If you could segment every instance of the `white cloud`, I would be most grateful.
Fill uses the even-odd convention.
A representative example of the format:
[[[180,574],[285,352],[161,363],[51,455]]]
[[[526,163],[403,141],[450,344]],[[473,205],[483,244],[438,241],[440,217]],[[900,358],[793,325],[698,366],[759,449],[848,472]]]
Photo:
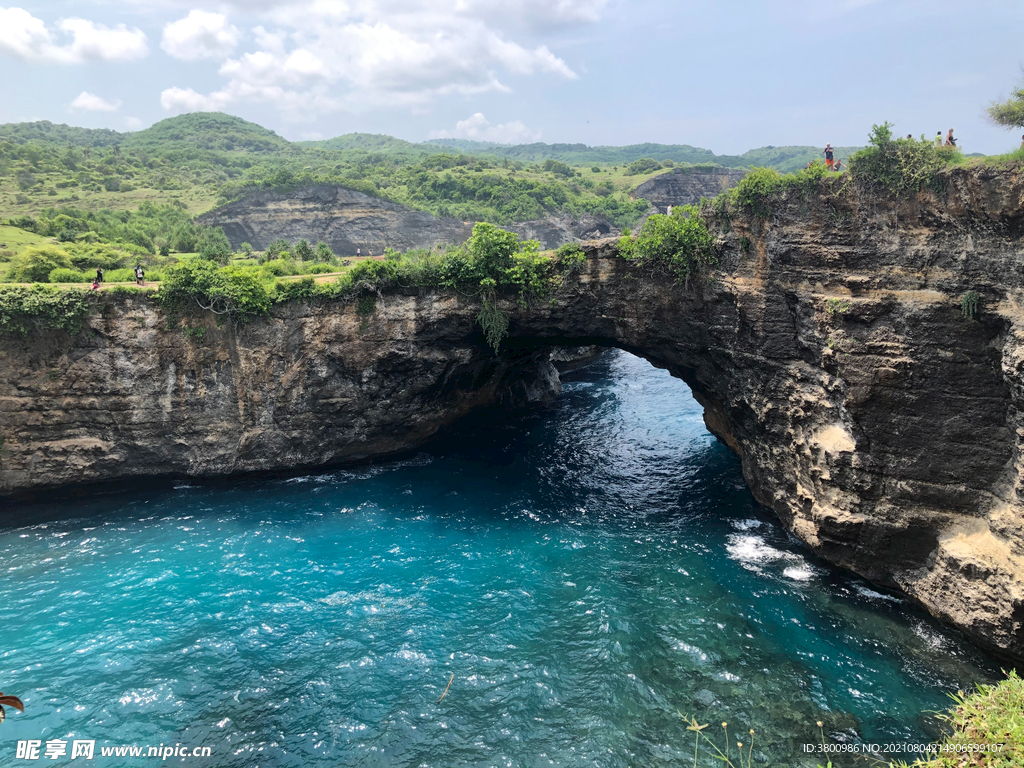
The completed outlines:
[[[129,30],[123,23],[112,28],[83,19],[74,18],[61,20],[57,25],[58,30],[71,38],[70,42],[60,44],[42,21],[21,8],[0,8],[0,53],[6,53],[22,60],[37,63],[78,64],[89,61],[123,61],[141,58],[148,54],[146,35],[138,29]]]
[[[98,111],[113,112],[118,110],[122,103],[119,99],[111,101],[86,91],[84,91],[69,104],[68,110],[71,112]]]
[[[228,23],[226,15],[198,10],[192,10],[186,17],[165,26],[160,47],[171,56],[178,59],[190,61],[206,58],[219,58],[229,55],[239,42],[241,35],[240,30]]]
[[[161,92],[161,105],[165,110],[176,113],[181,113],[205,111],[218,111],[224,108],[230,101],[224,95],[212,94],[208,96],[201,94],[190,88],[186,89],[171,87]]]
[[[503,78],[547,75],[572,80],[579,75],[545,45],[524,44],[496,31],[489,22],[512,10],[538,13],[552,23],[579,22],[595,18],[607,0],[508,0],[508,4],[490,0],[447,0],[317,0],[288,4],[272,0],[261,4],[266,19],[275,23],[253,29],[257,50],[224,60],[218,73],[226,80],[221,88],[203,95],[185,87],[168,88],[160,101],[170,112],[193,108],[222,109],[231,104],[243,102],[276,104],[289,121],[311,120],[329,111],[403,107],[422,112],[439,98],[511,91]]]
[[[492,125],[482,113],[476,113],[465,120],[457,122],[455,129],[451,131],[435,131],[430,134],[429,138],[457,138],[508,144],[521,144],[539,141],[542,133],[530,129],[518,120],[496,125]]]

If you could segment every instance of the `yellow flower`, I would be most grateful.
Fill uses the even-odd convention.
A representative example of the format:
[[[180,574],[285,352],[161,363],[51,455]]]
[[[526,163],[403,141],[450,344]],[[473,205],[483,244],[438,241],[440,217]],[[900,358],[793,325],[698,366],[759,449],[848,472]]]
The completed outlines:
[[[823,722],[819,720],[818,722],[817,720],[817,726],[820,728],[824,727],[823,726]]]
[[[727,727],[727,722],[722,722],[722,727],[725,728]]]

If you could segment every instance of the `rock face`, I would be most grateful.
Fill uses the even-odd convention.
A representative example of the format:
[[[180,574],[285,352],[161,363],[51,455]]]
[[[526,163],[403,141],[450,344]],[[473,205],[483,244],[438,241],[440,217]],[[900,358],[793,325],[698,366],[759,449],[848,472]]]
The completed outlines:
[[[640,185],[630,194],[635,199],[644,198],[661,213],[665,213],[668,206],[689,205],[698,203],[701,198],[713,198],[723,191],[733,186],[745,175],[745,171],[727,168],[713,168],[691,167],[678,169],[653,177]]]
[[[464,242],[472,232],[472,223],[440,218],[353,190],[339,187],[313,186],[285,194],[264,190],[197,218],[203,224],[222,227],[233,247],[238,248],[242,242],[248,242],[257,250],[263,250],[278,238],[293,244],[304,237],[312,243],[326,242],[338,256],[353,256],[358,247],[365,256],[371,248],[379,256],[387,246],[402,251],[412,248],[430,248],[437,244]]]
[[[974,169],[951,172],[941,199],[927,192],[900,204],[847,191],[783,200],[768,221],[738,216],[721,239],[721,261],[714,279],[688,289],[617,256],[614,238],[590,244],[584,271],[565,280],[553,302],[522,310],[510,299],[511,335],[498,358],[487,348],[475,320],[480,306],[458,295],[391,295],[378,300],[374,313],[361,317],[355,305],[283,305],[269,319],[217,329],[211,317],[190,321],[208,328],[202,338],[166,329],[167,319],[142,299],[109,297],[109,309],[93,316],[89,331],[73,338],[58,333],[0,342],[0,493],[10,495],[74,484],[150,475],[212,476],[307,467],[382,455],[411,447],[479,404],[543,399],[554,393],[550,346],[591,344],[622,347],[686,380],[705,409],[706,425],[739,455],[749,487],[814,551],[839,565],[910,596],[993,651],[1024,660],[1024,222],[1024,177],[1017,172]],[[970,292],[980,298],[972,315]]]
[[[577,218],[548,216],[544,219],[513,224],[505,228],[517,233],[521,239],[530,239],[539,241],[543,249],[554,249],[566,243],[598,239],[610,236],[620,236],[621,232],[602,217],[588,215]]]
[[[355,190],[330,186],[311,186],[288,193],[263,191],[205,214],[197,219],[202,224],[222,227],[234,249],[247,241],[257,250],[264,250],[278,238],[293,243],[304,238],[314,244],[324,241],[340,256],[354,256],[358,247],[364,256],[371,250],[379,256],[386,246],[402,251],[414,248],[430,248],[439,244],[461,244],[471,236],[473,223],[449,218],[438,218],[427,212],[414,210]],[[620,234],[605,218],[590,216],[577,218],[549,216],[543,219],[515,224],[507,227],[525,239],[538,239],[544,249],[553,249],[565,243]]]

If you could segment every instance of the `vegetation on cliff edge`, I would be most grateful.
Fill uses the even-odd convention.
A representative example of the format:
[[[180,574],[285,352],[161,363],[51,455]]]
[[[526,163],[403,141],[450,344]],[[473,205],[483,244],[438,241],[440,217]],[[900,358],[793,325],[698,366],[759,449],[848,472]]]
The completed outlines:
[[[932,759],[918,761],[912,764],[921,768],[966,768],[970,766],[984,766],[1008,768],[1021,768],[1024,764],[1024,681],[1012,670],[1007,679],[995,685],[982,685],[972,694],[954,696],[957,705],[949,712],[940,716],[952,728],[952,732],[938,744],[938,750]],[[894,766],[906,767],[906,763],[898,762]]]

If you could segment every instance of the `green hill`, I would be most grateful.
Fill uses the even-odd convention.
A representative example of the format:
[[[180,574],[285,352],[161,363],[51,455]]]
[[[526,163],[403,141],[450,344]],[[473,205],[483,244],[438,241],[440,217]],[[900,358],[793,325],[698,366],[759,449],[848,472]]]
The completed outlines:
[[[65,124],[55,124],[48,121],[0,125],[0,142],[7,141],[16,144],[34,143],[68,145],[82,147],[106,147],[118,144],[124,139],[125,134],[107,129],[89,129],[69,126]]]
[[[161,150],[186,146],[193,149],[227,152],[273,153],[289,149],[293,144],[272,131],[249,121],[222,113],[192,113],[165,119],[144,130],[125,135],[121,146],[126,149]]]
[[[412,154],[419,155],[437,153],[447,151],[442,147],[428,144],[417,144],[383,134],[351,133],[325,140],[296,142],[299,146],[312,148],[317,147],[331,150]]]

